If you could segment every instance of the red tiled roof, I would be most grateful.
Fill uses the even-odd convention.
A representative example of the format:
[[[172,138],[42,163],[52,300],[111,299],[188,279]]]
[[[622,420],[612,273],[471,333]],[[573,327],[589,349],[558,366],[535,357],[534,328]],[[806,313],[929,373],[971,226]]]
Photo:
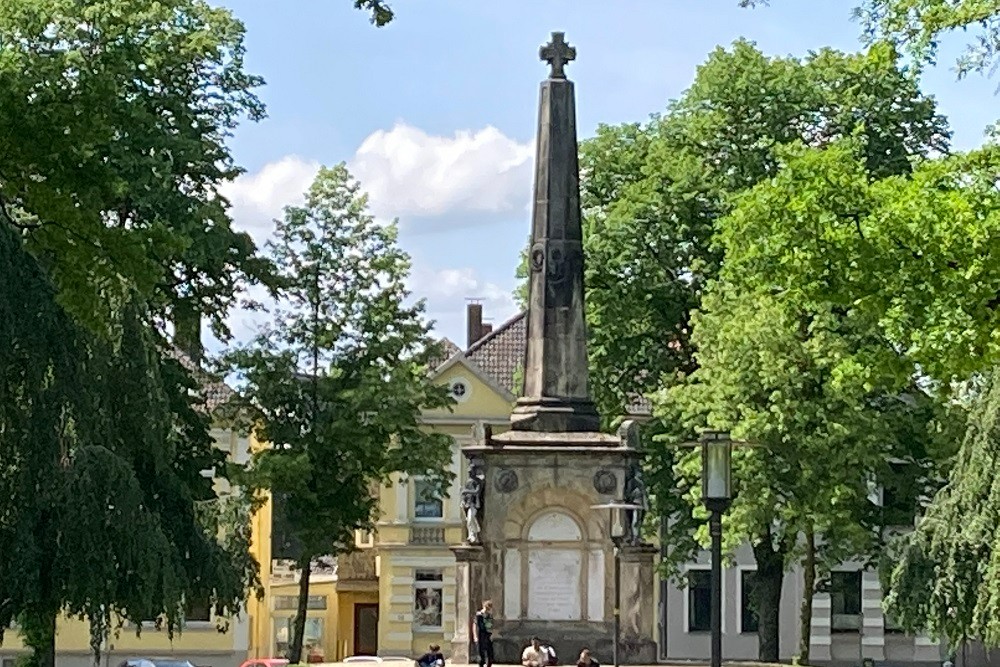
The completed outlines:
[[[171,347],[167,352],[172,356],[187,370],[188,370],[199,384],[201,392],[201,397],[204,401],[203,407],[206,412],[210,413],[220,406],[227,402],[236,395],[235,390],[218,378],[214,377],[208,373],[188,355],[176,347]]]
[[[515,379],[518,374],[518,369],[523,366],[526,344],[526,315],[523,311],[474,343],[465,353],[466,358],[473,362],[499,385],[518,396],[522,388],[515,386]]]
[[[452,358],[456,354],[462,350],[448,338],[443,338],[437,342],[441,348],[439,355],[431,359],[429,365],[432,370],[437,368]]]
[[[472,361],[498,384],[519,396],[522,388],[514,385],[518,379],[518,370],[523,365],[526,343],[526,313],[522,312],[476,342],[465,353],[466,358]],[[625,413],[631,416],[648,416],[651,412],[651,404],[647,398],[637,395],[632,397]]]

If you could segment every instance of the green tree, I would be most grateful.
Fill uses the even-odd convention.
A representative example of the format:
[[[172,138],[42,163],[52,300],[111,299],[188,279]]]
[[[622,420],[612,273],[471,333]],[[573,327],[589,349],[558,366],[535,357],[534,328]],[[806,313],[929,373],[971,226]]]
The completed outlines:
[[[46,273],[11,229],[0,225],[0,318],[0,498],[0,539],[19,546],[0,553],[0,633],[14,621],[31,652],[31,665],[54,666],[56,623],[61,613],[89,620],[95,655],[105,638],[126,620],[141,628],[143,622],[161,615],[170,634],[182,624],[186,601],[207,600],[232,613],[239,612],[256,577],[256,565],[248,555],[249,535],[225,519],[221,500],[201,471],[222,464],[207,431],[207,417],[197,412],[189,395],[190,381],[174,360],[164,357],[144,309],[134,301],[124,305],[115,327],[120,334],[113,340],[99,338],[79,326],[60,305]]]
[[[890,475],[889,459],[908,462],[914,475],[930,476],[939,460],[934,435],[945,412],[909,380],[914,365],[892,346],[868,314],[815,303],[805,307],[793,295],[746,287],[735,260],[743,252],[755,252],[737,234],[728,234],[727,219],[721,221],[721,238],[727,258],[718,279],[710,283],[692,325],[697,368],[684,382],[664,392],[656,409],[663,422],[683,426],[665,445],[692,437],[695,426],[721,428],[753,444],[735,457],[734,476],[740,488],[725,522],[731,548],[749,542],[758,567],[751,597],[760,622],[760,659],[777,660],[779,610],[784,574],[791,565],[801,564],[805,571],[800,658],[808,662],[812,597],[832,567],[850,558],[873,558],[880,550],[883,516],[869,498],[876,484],[886,483]],[[686,481],[688,509],[684,521],[690,531],[700,523],[699,456],[693,454],[680,459],[677,474]],[[707,535],[690,533],[682,539],[704,539]],[[690,548],[680,549],[675,557],[689,556]]]
[[[732,259],[750,282],[771,288],[795,293],[806,303],[832,303],[842,308],[864,312],[879,323],[887,339],[917,362],[925,375],[946,391],[951,380],[962,381],[995,365],[1000,349],[994,334],[1000,322],[1000,270],[991,259],[1000,253],[1000,195],[995,188],[995,176],[1000,168],[1000,147],[990,145],[975,151],[921,162],[909,177],[892,177],[871,181],[856,157],[856,147],[847,144],[825,151],[803,149],[789,159],[783,172],[770,184],[759,189],[732,220],[731,233],[755,250]]]
[[[649,122],[599,127],[596,136],[581,143],[581,197],[587,258],[586,295],[592,373],[597,401],[603,413],[614,418],[638,395],[648,394],[693,369],[689,314],[698,304],[706,282],[716,276],[722,257],[711,241],[717,220],[731,210],[737,194],[778,173],[780,146],[799,140],[818,147],[859,132],[865,137],[866,165],[876,175],[908,172],[913,157],[947,149],[949,132],[932,99],[921,92],[915,79],[897,67],[896,53],[882,44],[863,54],[844,54],[826,48],[803,59],[767,57],[750,42],[737,41],[730,50],[716,49],[698,70],[694,84],[662,114],[652,116]]]
[[[421,410],[450,406],[448,391],[429,380],[428,363],[435,353],[423,315],[423,302],[407,306],[408,294],[404,286],[410,265],[408,256],[398,248],[396,226],[377,223],[367,211],[367,200],[342,164],[319,172],[302,207],[288,207],[268,250],[280,270],[286,302],[251,345],[232,354],[231,361],[247,382],[245,396],[258,439],[272,445],[255,455],[248,475],[251,485],[281,498],[290,534],[301,545],[299,605],[289,657],[294,664],[301,656],[311,564],[315,558],[351,550],[356,530],[370,530],[379,506],[372,490],[395,474],[425,476],[445,489],[451,441],[446,434],[426,432],[420,425]]]
[[[202,0],[168,0],[152,3],[135,0],[11,0],[0,4],[0,191],[0,223],[26,232],[27,246],[49,272],[57,287],[61,303],[83,322],[98,328],[115,320],[115,310],[137,293],[158,315],[176,320],[188,338],[198,313],[206,315],[220,335],[225,336],[224,316],[243,286],[267,276],[267,267],[256,258],[252,239],[233,230],[217,186],[239,174],[225,141],[241,117],[262,118],[264,109],[252,90],[262,81],[244,71],[243,25],[226,10],[211,7]]]
[[[995,370],[984,375],[981,391],[977,393],[967,433],[950,480],[938,493],[913,532],[898,540],[883,564],[883,584],[886,590],[885,608],[901,626],[911,632],[926,632],[940,638],[946,638],[956,645],[970,638],[978,639],[991,647],[1000,646],[1000,626],[997,590],[1000,573],[997,560],[998,500],[994,471],[998,461],[1000,437],[1000,386]]]
[[[712,243],[721,219],[731,213],[741,193],[780,174],[784,146],[799,141],[819,148],[846,137],[860,137],[860,168],[872,178],[909,173],[913,159],[948,148],[948,125],[913,77],[900,69],[893,49],[882,45],[852,56],[825,49],[806,58],[768,58],[748,42],[738,42],[729,50],[717,49],[699,69],[693,86],[649,123],[599,128],[597,136],[581,145],[582,192],[587,258],[587,303],[594,385],[603,414],[614,416],[635,394],[648,395],[697,370],[690,317],[722,264],[726,246]],[[657,510],[662,515],[690,515],[691,507],[672,490],[687,483],[668,451],[649,460]],[[685,558],[696,544],[675,529],[668,536],[677,558]],[[660,416],[648,428],[653,434],[667,430],[670,421]]]
[[[990,72],[1000,61],[1000,0],[866,0],[854,13],[861,19],[868,41],[886,40],[906,50],[918,65],[935,61],[941,37],[948,33],[958,31],[971,32],[973,39],[957,62],[958,73],[961,77],[973,71]]]
[[[978,466],[992,466],[988,438],[995,396],[992,379],[981,388],[976,377],[992,373],[999,351],[995,339],[1000,278],[991,258],[996,256],[1000,205],[995,185],[1000,149],[991,145],[976,151],[920,162],[909,177],[892,177],[871,181],[859,164],[856,145],[845,144],[823,151],[802,148],[789,155],[785,168],[772,183],[760,186],[732,217],[729,232],[752,250],[732,259],[732,269],[750,281],[808,304],[828,303],[877,323],[882,336],[919,365],[927,389],[946,396],[971,384],[977,410],[946,488],[936,495],[916,533],[902,541],[902,566],[891,571],[887,601],[891,614],[910,628],[946,634],[953,641],[971,637],[997,642],[996,627],[983,614],[982,591],[996,589],[996,575],[986,567],[992,540],[975,536],[979,526],[971,510],[952,523],[938,520],[978,503],[986,514],[991,510],[991,483],[973,471]],[[870,358],[864,366],[874,375],[896,372]],[[979,539],[975,560],[962,560],[953,549],[969,548]],[[972,578],[961,567],[982,566]]]

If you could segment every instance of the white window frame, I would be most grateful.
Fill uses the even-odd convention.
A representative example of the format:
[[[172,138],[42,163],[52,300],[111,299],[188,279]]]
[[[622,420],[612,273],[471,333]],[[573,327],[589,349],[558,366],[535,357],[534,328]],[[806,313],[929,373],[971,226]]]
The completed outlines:
[[[374,535],[374,531],[355,530],[355,546],[362,549],[374,547],[375,540]]]
[[[698,563],[696,564],[689,564],[684,567],[685,584],[681,589],[683,597],[684,633],[699,636],[708,636],[710,632],[690,629],[690,592],[688,582],[689,580],[688,573],[692,571],[705,571],[711,573],[711,565]],[[721,630],[724,635],[726,632],[726,602],[727,598],[726,593],[726,578],[727,568],[722,569],[721,595],[722,599],[722,625]]]
[[[737,630],[737,634],[744,635],[758,635],[760,632],[744,630],[743,626],[742,602],[743,590],[743,577],[745,572],[757,572],[757,567],[754,565],[741,565],[737,567],[736,594],[735,598],[737,605],[736,624]]]
[[[423,633],[442,632],[444,623],[444,568],[422,567],[414,568],[413,575],[413,582],[411,608],[413,614],[412,629],[415,633]],[[418,589],[431,589],[439,591],[441,612],[441,625],[435,626],[426,626],[418,624],[416,618],[416,597]],[[418,573],[423,572],[431,572],[440,575],[440,580],[422,580],[418,578]]]
[[[411,483],[412,491],[411,495],[412,499],[411,512],[412,520],[416,523],[441,523],[445,522],[446,508],[445,498],[443,496],[439,498],[441,509],[440,515],[436,517],[417,517],[416,508],[419,501],[418,484],[424,481],[424,477],[414,477]]]

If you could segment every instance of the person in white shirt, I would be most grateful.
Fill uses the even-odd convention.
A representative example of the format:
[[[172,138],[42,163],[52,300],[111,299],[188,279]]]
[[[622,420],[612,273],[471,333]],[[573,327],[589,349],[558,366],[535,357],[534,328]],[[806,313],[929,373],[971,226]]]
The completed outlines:
[[[542,645],[538,637],[533,637],[530,645],[525,648],[522,654],[522,667],[545,667],[548,663],[548,654]]]

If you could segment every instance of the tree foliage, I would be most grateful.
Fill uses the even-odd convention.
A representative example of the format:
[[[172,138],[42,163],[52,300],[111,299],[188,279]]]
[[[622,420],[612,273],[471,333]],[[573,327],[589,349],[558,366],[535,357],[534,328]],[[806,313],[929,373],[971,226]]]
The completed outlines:
[[[647,123],[600,127],[595,137],[581,144],[582,193],[587,257],[587,303],[592,375],[602,413],[617,416],[633,395],[649,393],[693,369],[689,314],[698,304],[706,282],[715,276],[723,256],[710,242],[718,220],[732,209],[735,195],[778,173],[780,146],[798,140],[817,147],[859,132],[865,137],[866,165],[876,175],[907,172],[912,157],[947,148],[948,131],[932,100],[921,92],[916,81],[898,68],[895,53],[883,46],[855,55],[824,49],[803,59],[766,57],[753,44],[740,40],[729,50],[718,48],[698,70],[693,86]]]
[[[243,25],[226,10],[212,7],[201,0],[168,0],[152,3],[135,0],[8,0],[0,8],[0,223],[27,231],[28,248],[43,263],[59,290],[60,302],[84,323],[101,328],[114,320],[115,311],[136,293],[163,315],[186,309],[206,314],[221,336],[225,334],[224,316],[242,286],[268,276],[249,236],[232,230],[218,186],[239,174],[225,141],[240,118],[260,119],[264,109],[252,90],[262,81],[244,71]]]
[[[354,0],[354,8],[368,12],[371,18],[371,22],[377,27],[381,27],[389,23],[395,18],[395,14],[389,5],[385,0]]]
[[[587,257],[587,302],[592,371],[603,413],[616,416],[632,396],[680,385],[683,395],[664,394],[649,430],[670,442],[692,437],[695,425],[720,422],[787,453],[781,456],[752,455],[740,473],[765,485],[734,510],[731,538],[755,542],[759,572],[768,572],[779,593],[782,571],[801,556],[796,536],[813,509],[822,510],[809,525],[831,537],[818,542],[819,569],[846,553],[868,552],[876,536],[865,477],[844,476],[846,468],[808,467],[833,441],[854,443],[843,456],[861,456],[870,471],[883,463],[884,445],[865,451],[871,433],[886,435],[887,421],[898,427],[935,416],[928,406],[901,404],[892,393],[912,389],[903,372],[865,384],[855,375],[835,376],[875,353],[897,359],[870,317],[847,318],[831,304],[781,300],[763,288],[743,282],[736,265],[723,279],[718,272],[730,262],[730,252],[767,254],[767,240],[719,237],[723,222],[744,204],[744,193],[781,176],[788,146],[800,143],[819,151],[851,137],[858,142],[857,168],[872,180],[910,173],[914,159],[948,150],[948,125],[890,47],[881,44],[860,55],[823,50],[802,59],[765,57],[754,45],[743,41],[712,53],[684,95],[647,123],[605,127],[581,146],[582,191]],[[695,489],[679,498],[674,489],[693,489],[694,460],[677,461],[673,449],[655,445],[649,462],[657,510],[682,522],[667,535],[673,559],[686,560],[698,545]],[[762,621],[762,659],[776,657],[776,615]],[[802,485],[783,489],[777,482],[803,477]],[[802,438],[805,456],[796,459],[792,443]],[[796,191],[808,198],[808,183],[795,183]],[[691,314],[702,307],[700,334]],[[811,493],[809,484],[826,479],[826,485]],[[884,427],[866,431],[860,425],[879,422]],[[703,302],[711,284],[711,303]]]
[[[971,32],[974,37],[956,64],[960,77],[972,71],[989,72],[1000,62],[1000,0],[866,0],[854,13],[861,20],[868,41],[887,40],[905,50],[917,64],[935,61],[941,38],[946,34],[956,31]]]
[[[1000,646],[1000,599],[997,594],[998,572],[997,523],[999,498],[994,472],[998,463],[1000,436],[1000,386],[995,372],[986,373],[984,386],[969,420],[968,430],[949,483],[939,492],[914,531],[898,540],[890,557],[884,563],[885,604],[888,611],[902,627],[912,632],[922,631],[957,644],[968,638],[978,639],[990,646]]]
[[[429,337],[429,326],[423,319],[423,302],[410,306],[404,284],[410,265],[408,256],[398,248],[396,226],[377,223],[367,210],[367,200],[342,164],[319,172],[302,206],[288,207],[268,251],[280,270],[286,303],[250,345],[231,354],[230,361],[246,380],[245,395],[257,438],[272,445],[255,455],[249,473],[249,484],[281,497],[290,535],[302,546],[299,610],[291,652],[293,663],[299,659],[305,618],[310,562],[317,557],[351,550],[356,530],[371,530],[378,508],[377,488],[396,474],[426,476],[445,488],[451,442],[447,435],[425,431],[420,424],[421,411],[451,404],[446,388],[435,385],[428,376],[429,361],[437,352]]]
[[[800,147],[789,153],[783,173],[742,202],[728,231],[751,251],[732,258],[732,268],[755,284],[807,304],[826,303],[874,322],[893,348],[912,359],[923,372],[926,388],[946,395],[959,382],[990,371],[999,358],[995,338],[1000,279],[993,264],[1000,211],[995,179],[998,169],[996,146],[919,163],[908,177],[889,177],[872,181],[858,163],[858,147],[851,141],[821,152]],[[906,628],[927,630],[955,641],[971,636],[994,644],[999,638],[982,593],[997,587],[996,576],[988,566],[992,540],[982,538],[982,522],[974,518],[989,513],[992,482],[984,479],[975,469],[992,465],[990,442],[996,391],[991,378],[985,388],[972,387],[980,402],[947,487],[934,497],[916,533],[900,542],[899,566],[891,570],[887,600],[891,612]],[[870,378],[903,376],[876,358],[866,358],[861,366]]]
[[[0,225],[0,272],[4,281],[0,299],[0,451],[0,539],[19,546],[0,553],[0,632],[16,620],[36,665],[53,665],[56,618],[64,613],[87,619],[91,625],[93,650],[98,651],[104,638],[127,621],[139,626],[161,615],[170,633],[182,624],[185,600],[209,600],[232,613],[239,612],[256,577],[255,565],[248,555],[249,535],[228,531],[237,524],[203,521],[196,509],[209,516],[221,509],[211,483],[200,472],[222,463],[207,432],[207,418],[191,404],[189,380],[174,361],[162,355],[144,309],[135,302],[126,303],[116,327],[121,334],[114,343],[82,329],[60,305],[46,273],[11,229]]]
[[[780,187],[807,199],[814,195],[813,181],[791,164],[776,177],[743,195],[731,215],[721,219],[717,236],[726,258],[718,278],[710,283],[693,319],[696,371],[661,396],[657,410],[663,422],[683,427],[665,444],[692,437],[695,426],[724,429],[752,445],[735,456],[734,475],[741,491],[726,518],[731,547],[749,541],[758,565],[754,595],[761,625],[761,659],[776,659],[778,611],[784,570],[801,562],[807,569],[803,624],[808,627],[812,596],[832,567],[848,559],[872,559],[879,553],[887,518],[871,498],[878,486],[896,487],[890,460],[907,465],[907,473],[915,480],[930,480],[939,474],[954,432],[952,414],[914,383],[914,364],[891,343],[870,311],[799,299],[799,293],[759,283],[745,271],[743,257],[767,254],[768,237],[744,237],[743,228],[762,216],[778,221],[757,221],[779,235],[782,225],[801,225],[811,217],[782,216],[761,200]],[[689,510],[679,519],[689,530],[676,532],[690,543],[674,555],[688,557],[698,535],[700,461],[696,455],[680,459],[676,473],[687,482]],[[808,174],[839,185],[835,172]],[[803,631],[802,660],[808,660],[808,631]],[[865,163],[855,156],[860,172]],[[838,151],[839,143],[824,150]]]
[[[1000,166],[1000,150],[996,146],[920,163],[909,177],[890,177],[872,182],[855,157],[857,148],[846,144],[829,151],[804,150],[790,160],[771,188],[761,189],[733,219],[731,234],[754,250],[742,254],[737,269],[767,287],[795,293],[810,303],[831,303],[867,314],[877,320],[886,337],[915,360],[929,377],[943,383],[965,379],[992,366],[1000,353],[994,333],[1000,322],[1000,272],[991,259],[1000,249],[1000,197],[994,180]]]

